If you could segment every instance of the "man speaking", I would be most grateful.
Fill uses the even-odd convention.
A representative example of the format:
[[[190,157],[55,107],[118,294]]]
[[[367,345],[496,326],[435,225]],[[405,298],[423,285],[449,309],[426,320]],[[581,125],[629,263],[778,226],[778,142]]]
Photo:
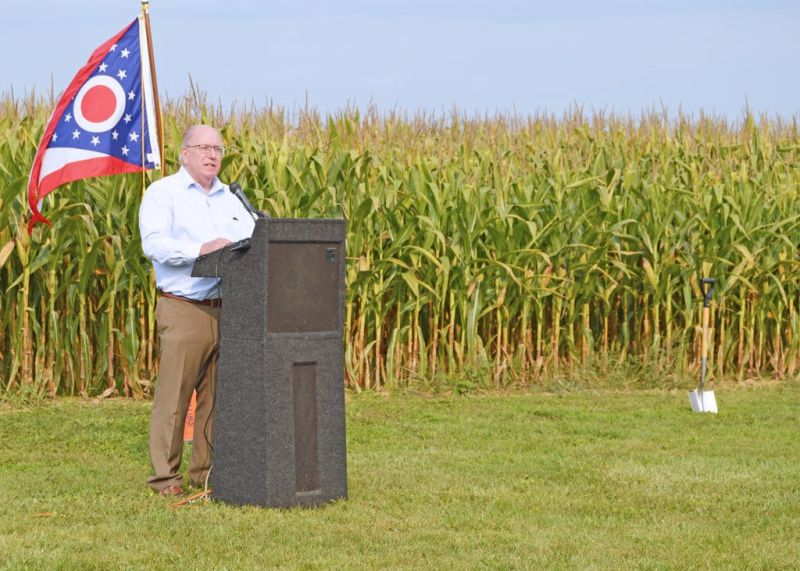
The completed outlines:
[[[193,390],[197,391],[194,440],[188,473],[190,485],[203,486],[211,466],[212,413],[216,379],[216,364],[219,338],[218,321],[221,303],[218,278],[191,278],[193,265],[198,256],[217,250],[234,241],[249,237],[254,229],[253,217],[218,178],[224,149],[220,133],[210,126],[198,125],[189,128],[183,136],[180,154],[181,167],[177,173],[154,182],[146,191],[139,212],[139,224],[144,254],[153,262],[159,298],[155,309],[160,343],[159,371],[152,411],[149,442],[153,473],[148,479],[148,486],[162,495],[180,495],[184,493],[180,471],[183,447],[183,427]]]

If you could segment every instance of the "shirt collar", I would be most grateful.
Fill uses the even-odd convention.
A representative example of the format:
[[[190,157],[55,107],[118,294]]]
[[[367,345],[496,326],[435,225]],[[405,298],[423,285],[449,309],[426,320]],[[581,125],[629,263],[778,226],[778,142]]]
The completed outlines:
[[[187,189],[194,188],[205,193],[205,191],[200,184],[195,181],[184,167],[182,165],[177,174],[183,187]],[[227,186],[220,182],[219,177],[214,177],[209,195],[225,190]]]

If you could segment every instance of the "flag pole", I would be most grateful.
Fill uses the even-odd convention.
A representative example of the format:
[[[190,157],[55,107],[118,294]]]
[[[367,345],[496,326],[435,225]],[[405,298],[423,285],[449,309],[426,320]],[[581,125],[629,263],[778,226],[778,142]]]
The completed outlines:
[[[161,173],[163,177],[166,172],[163,135],[163,124],[160,106],[158,86],[156,77],[155,60],[152,41],[149,13],[149,0],[142,0],[142,8],[144,19],[148,45],[148,49],[150,56],[150,66],[154,95],[154,103],[160,155],[161,159]]]
[[[143,196],[147,188],[146,171],[146,150],[145,123],[147,120],[145,100],[146,100],[144,71],[145,69],[145,59],[141,54],[141,45],[140,47],[140,84],[141,102],[140,109],[142,120],[141,139],[141,192]],[[148,53],[148,59],[153,59],[152,53]],[[146,29],[146,34],[149,38],[149,33]],[[145,13],[143,5],[143,12],[142,17]],[[157,95],[153,98],[157,100]]]

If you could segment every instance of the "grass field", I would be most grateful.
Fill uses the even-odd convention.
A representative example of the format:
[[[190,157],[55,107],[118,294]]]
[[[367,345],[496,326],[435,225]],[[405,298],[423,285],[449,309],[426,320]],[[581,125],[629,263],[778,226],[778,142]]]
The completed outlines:
[[[66,398],[40,404],[0,403],[0,568],[94,569],[417,568],[800,568],[800,450],[797,439],[800,416],[800,385],[793,383],[716,387],[720,415],[692,414],[684,391],[611,391],[536,392],[440,398],[406,394],[379,395],[371,393],[349,395],[347,408],[350,499],[315,510],[275,510],[230,507],[213,502],[173,508],[173,501],[150,494],[144,484],[149,469],[146,434],[151,403],[130,400],[86,401]]]

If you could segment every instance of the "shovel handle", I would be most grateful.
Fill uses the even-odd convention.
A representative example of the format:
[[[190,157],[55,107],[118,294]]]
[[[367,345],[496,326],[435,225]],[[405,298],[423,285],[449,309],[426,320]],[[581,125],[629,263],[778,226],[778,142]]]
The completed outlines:
[[[701,291],[704,297],[703,301],[702,322],[702,345],[701,343],[702,367],[700,389],[701,393],[705,382],[707,362],[708,340],[708,332],[710,317],[710,302],[713,294],[715,282],[714,278],[701,278]]]

